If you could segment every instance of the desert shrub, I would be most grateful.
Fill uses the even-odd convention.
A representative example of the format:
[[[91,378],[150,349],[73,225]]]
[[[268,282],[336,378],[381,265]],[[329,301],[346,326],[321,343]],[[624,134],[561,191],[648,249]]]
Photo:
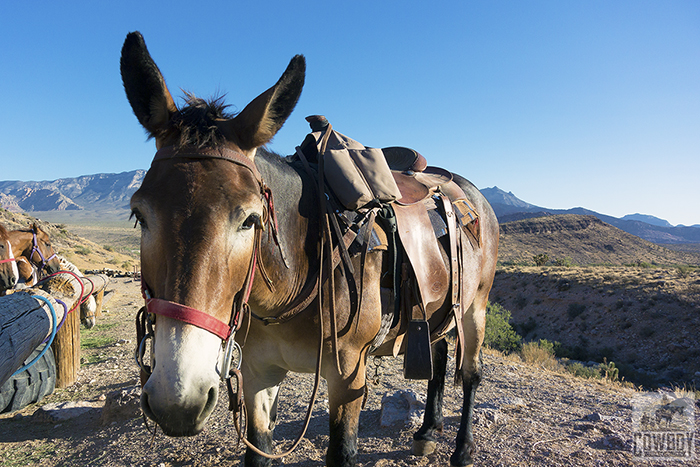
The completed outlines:
[[[558,258],[553,261],[554,266],[565,267],[573,267],[574,265],[572,259],[568,257],[563,257],[565,258]]]
[[[686,278],[690,273],[692,269],[690,266],[684,265],[680,265],[676,267],[676,270],[678,277],[682,278]]]
[[[599,365],[600,376],[604,379],[615,382],[619,380],[619,370],[612,361],[608,362],[605,358],[603,363]]]
[[[78,246],[74,249],[75,253],[86,256],[90,254],[91,252],[92,251],[88,248],[84,246]]]
[[[103,249],[110,252],[114,251],[114,248],[110,245],[105,245],[104,244]]]
[[[121,266],[121,268],[127,270],[131,268],[132,267],[132,263],[128,261],[125,261]]]
[[[575,376],[580,377],[591,379],[600,377],[600,373],[597,369],[592,367],[588,367],[579,362],[574,362],[567,365],[566,370]]]
[[[546,253],[542,253],[533,256],[533,262],[534,260],[536,266],[544,266],[549,261],[549,257]]]
[[[553,343],[543,339],[537,342],[528,342],[523,345],[521,352],[522,359],[527,363],[534,364],[553,371],[559,371],[563,370],[563,366],[556,360],[553,348]]]
[[[498,303],[490,303],[487,305],[484,344],[492,348],[505,352],[511,352],[520,350],[522,338],[518,335],[509,322],[512,314]]]
[[[576,303],[572,303],[568,305],[567,313],[570,319],[574,319],[575,318],[584,312],[586,308],[585,304]]]

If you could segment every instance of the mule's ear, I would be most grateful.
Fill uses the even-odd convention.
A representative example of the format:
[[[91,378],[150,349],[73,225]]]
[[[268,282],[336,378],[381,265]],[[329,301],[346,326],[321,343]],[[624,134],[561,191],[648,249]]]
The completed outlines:
[[[163,76],[148,52],[143,36],[138,32],[132,32],[127,35],[121,54],[120,67],[123,84],[130,104],[141,125],[147,130],[152,137],[156,137],[165,130],[172,114],[177,111],[172,97],[166,86]]]
[[[240,114],[228,122],[230,130],[236,135],[237,142],[242,150],[251,150],[269,142],[282,126],[295,107],[304,85],[306,64],[304,56],[296,55],[290,62],[286,70],[276,84],[249,103]]]

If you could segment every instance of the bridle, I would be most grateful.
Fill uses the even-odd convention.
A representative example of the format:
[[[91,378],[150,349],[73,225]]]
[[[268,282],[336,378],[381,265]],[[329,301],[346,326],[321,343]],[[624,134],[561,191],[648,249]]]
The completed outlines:
[[[171,145],[157,151],[153,162],[172,159],[178,159],[194,161],[205,159],[222,159],[246,168],[251,172],[258,184],[261,198],[264,203],[263,222],[255,227],[254,244],[244,284],[234,300],[229,322],[225,322],[199,310],[177,303],[162,299],[152,297],[149,287],[142,276],[142,293],[147,305],[137,313],[137,337],[139,344],[136,350],[136,359],[142,371],[142,385],[151,374],[151,368],[144,363],[146,341],[155,337],[153,326],[158,315],[178,320],[205,330],[217,336],[225,342],[224,358],[220,375],[223,382],[231,378],[230,370],[234,351],[240,352],[240,347],[235,340],[235,335],[242,325],[244,315],[250,312],[248,303],[256,270],[259,270],[267,286],[274,289],[261,260],[261,233],[267,226],[287,265],[286,259],[278,238],[276,217],[271,189],[266,185],[254,162],[243,154],[227,148],[208,149],[188,148],[177,149]]]
[[[57,255],[55,252],[47,258],[45,258],[39,247],[37,237],[37,232],[33,229],[31,230],[33,237],[33,243],[32,250],[29,256],[30,261],[34,255],[34,253],[38,253],[38,254],[41,259],[41,263],[36,264],[39,271],[41,273],[48,263],[48,262],[57,257]]]
[[[181,304],[153,297],[142,275],[141,279],[142,293],[147,305],[139,310],[136,317],[137,339],[139,343],[135,353],[135,358],[141,370],[141,385],[145,384],[153,370],[144,361],[147,340],[155,340],[154,324],[158,315],[165,316],[199,327],[221,338],[225,343],[224,357],[220,374],[221,380],[227,383],[229,406],[239,420],[234,423],[240,440],[250,449],[267,458],[278,459],[289,454],[299,445],[310,423],[313,406],[319,390],[323,345],[323,322],[321,301],[319,295],[319,342],[314,386],[302,431],[286,452],[278,454],[269,454],[259,449],[248,440],[244,434],[241,415],[246,412],[242,391],[242,375],[240,370],[242,351],[235,339],[236,332],[240,329],[245,315],[249,326],[252,319],[261,320],[265,325],[280,324],[289,320],[304,310],[319,292],[322,274],[320,270],[317,280],[303,290],[298,300],[279,316],[274,318],[258,317],[250,309],[248,303],[256,270],[260,272],[268,289],[275,289],[263,265],[261,256],[261,234],[267,225],[287,269],[289,265],[279,240],[272,191],[264,182],[254,162],[243,154],[226,148],[209,149],[189,148],[177,149],[171,146],[157,150],[153,162],[170,159],[196,160],[207,159],[222,159],[244,167],[252,173],[259,186],[261,198],[264,202],[263,222],[255,226],[254,243],[244,284],[235,297],[229,323],[225,322],[203,312]],[[231,369],[234,352],[239,356],[235,369]],[[232,378],[236,378],[237,390],[233,389]],[[323,246],[318,254],[323,258]],[[154,348],[151,344],[151,354]]]

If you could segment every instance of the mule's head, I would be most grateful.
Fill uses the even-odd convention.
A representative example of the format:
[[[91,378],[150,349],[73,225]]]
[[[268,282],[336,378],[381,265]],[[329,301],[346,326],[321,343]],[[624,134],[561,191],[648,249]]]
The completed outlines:
[[[131,198],[132,213],[141,225],[141,256],[142,280],[153,297],[193,308],[228,323],[236,295],[242,293],[253,249],[255,229],[261,227],[267,213],[259,182],[249,168],[223,159],[176,157],[154,160],[140,188]],[[127,97],[138,120],[155,141],[157,148],[186,153],[187,149],[233,151],[252,162],[257,148],[268,142],[281,127],[295,106],[303,86],[305,67],[304,57],[295,56],[278,82],[250,103],[236,116],[227,115],[219,101],[208,103],[190,96],[185,106],[178,110],[158,68],[153,61],[140,34],[136,32],[128,35],[122,50],[121,73]],[[166,434],[174,436],[192,435],[201,431],[217,400],[222,343],[222,339],[210,332],[174,318],[158,315],[156,319],[152,372],[143,389],[141,403],[146,415],[157,422]]]
[[[60,262],[53,248],[49,235],[34,222],[30,227],[30,231],[33,236],[32,240],[33,244],[32,250],[28,256],[30,260],[40,271],[45,270],[48,274],[52,274],[61,270]]]
[[[0,292],[1,292],[14,287],[19,278],[17,265],[9,238],[9,234],[3,225],[0,224]]]

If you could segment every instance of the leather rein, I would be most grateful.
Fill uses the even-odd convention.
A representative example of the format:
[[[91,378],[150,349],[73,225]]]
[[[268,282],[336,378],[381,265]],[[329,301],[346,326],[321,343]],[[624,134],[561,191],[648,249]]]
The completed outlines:
[[[266,225],[270,229],[270,233],[281,254],[285,267],[290,268],[279,240],[277,220],[275,212],[272,191],[265,183],[253,160],[238,152],[227,148],[210,149],[188,148],[176,149],[170,146],[158,150],[152,162],[174,159],[181,159],[194,161],[204,159],[218,159],[225,160],[248,169],[257,181],[264,204],[263,223],[255,226],[254,244],[244,284],[234,300],[230,321],[227,323],[199,310],[166,300],[152,297],[150,289],[142,276],[141,286],[146,305],[137,313],[136,322],[138,346],[135,353],[135,358],[141,370],[141,385],[145,384],[153,369],[144,362],[147,339],[155,339],[154,325],[158,314],[190,324],[210,332],[225,341],[224,359],[220,374],[221,380],[227,383],[229,398],[229,409],[237,415],[238,421],[234,423],[239,437],[248,447],[264,457],[278,459],[291,453],[301,441],[308,427],[319,386],[323,336],[323,328],[321,320],[316,380],[303,430],[288,452],[274,455],[263,452],[246,439],[240,415],[247,412],[243,401],[242,378],[240,370],[242,351],[235,339],[236,332],[240,329],[246,314],[249,327],[251,318],[258,319],[266,325],[284,323],[303,311],[318,294],[319,280],[304,289],[299,297],[290,307],[277,317],[259,317],[253,313],[248,304],[256,270],[260,272],[268,288],[273,291],[274,287],[263,265],[261,255],[261,235]],[[238,352],[238,362],[235,369],[231,367],[234,352]],[[236,378],[237,390],[234,391],[231,380]]]

